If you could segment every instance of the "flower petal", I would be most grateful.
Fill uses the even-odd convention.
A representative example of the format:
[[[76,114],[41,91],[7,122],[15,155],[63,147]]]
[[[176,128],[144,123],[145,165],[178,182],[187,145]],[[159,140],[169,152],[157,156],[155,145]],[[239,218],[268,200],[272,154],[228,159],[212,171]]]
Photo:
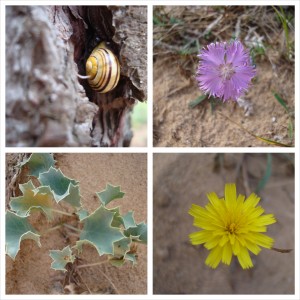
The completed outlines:
[[[253,267],[253,264],[251,258],[247,249],[243,247],[244,248],[241,248],[237,256],[239,261],[239,262],[243,269],[247,269]]]
[[[222,262],[227,265],[230,265],[232,258],[232,248],[229,242],[225,244],[223,248],[222,257]]]
[[[205,264],[213,268],[214,269],[218,266],[222,258],[222,247],[220,247],[218,246],[211,250],[211,251],[206,259]]]

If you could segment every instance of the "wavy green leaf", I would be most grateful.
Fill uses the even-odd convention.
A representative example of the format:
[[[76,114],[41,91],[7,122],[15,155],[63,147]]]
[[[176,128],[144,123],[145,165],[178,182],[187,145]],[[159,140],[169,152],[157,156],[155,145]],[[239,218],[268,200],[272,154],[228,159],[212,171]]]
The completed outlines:
[[[28,217],[21,217],[10,211],[7,211],[6,214],[6,253],[14,260],[20,248],[21,241],[27,239],[33,239],[41,248],[40,237],[29,223],[28,221]]]
[[[76,212],[76,213],[78,216],[80,221],[81,221],[89,215],[89,212],[86,210],[82,208],[81,209]]]
[[[22,196],[16,197],[11,197],[10,206],[12,210],[16,212],[20,217],[24,217],[29,216],[32,209],[38,209],[42,210],[49,220],[52,218],[53,201],[54,201],[52,193],[49,187],[42,186],[42,187],[35,188],[31,180],[24,184],[20,184],[19,187],[23,194]]]
[[[82,231],[80,235],[80,240],[76,244],[76,245],[80,253],[82,250],[82,244],[87,243],[91,244],[96,248],[100,256],[104,254],[113,254],[114,248],[113,246],[114,242],[118,241],[124,238],[124,236],[121,232],[119,228],[111,226],[115,213],[107,209],[103,206],[100,206],[97,210],[84,219],[82,221],[84,225]]]
[[[70,204],[75,207],[81,207],[80,196],[78,181],[69,178],[62,173],[60,169],[56,169],[51,167],[48,171],[39,175],[38,179],[43,186],[49,186],[53,193],[54,198],[57,203],[64,201]]]
[[[131,261],[134,266],[137,262],[136,255],[132,253],[126,253],[124,259],[127,260]]]
[[[67,271],[65,268],[66,264],[69,263],[73,263],[75,259],[75,255],[72,255],[72,251],[69,245],[62,250],[50,250],[50,256],[53,260],[52,265],[51,263],[51,268],[55,270],[61,270],[65,272]]]
[[[132,237],[133,241],[134,241],[147,244],[147,225],[143,222],[136,225],[138,226],[135,227],[131,227],[128,229],[124,231],[125,236],[130,237]]]
[[[53,159],[53,155],[48,153],[32,153],[29,158],[20,163],[19,167],[27,166],[29,170],[29,175],[33,176],[38,177],[40,173],[42,173],[48,171],[51,166],[52,168],[55,164],[55,160]]]
[[[99,199],[104,206],[105,206],[113,200],[123,198],[125,194],[125,193],[120,191],[120,186],[115,186],[108,184],[107,184],[105,190],[96,193]]]
[[[136,223],[133,216],[134,213],[135,212],[131,211],[129,212],[125,215],[122,217],[123,221],[123,226],[124,224],[125,229],[127,229],[131,227],[136,227]]]
[[[114,243],[114,246],[113,257],[117,258],[121,258],[129,251],[130,251],[131,238],[127,237],[124,238]]]

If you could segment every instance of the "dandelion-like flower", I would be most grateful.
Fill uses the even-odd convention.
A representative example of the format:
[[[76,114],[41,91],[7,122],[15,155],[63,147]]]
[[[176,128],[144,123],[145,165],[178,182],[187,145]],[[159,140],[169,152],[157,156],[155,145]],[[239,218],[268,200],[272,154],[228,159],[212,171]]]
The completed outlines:
[[[198,56],[200,59],[196,77],[200,89],[210,96],[217,97],[225,101],[231,99],[236,101],[248,88],[252,78],[255,76],[256,72],[250,58],[249,52],[244,47],[240,41],[234,41],[229,43],[221,42],[212,43],[207,46],[207,49],[203,48]]]
[[[274,242],[272,238],[262,233],[267,231],[266,226],[277,222],[272,214],[264,214],[264,209],[256,204],[261,200],[256,194],[252,193],[246,200],[244,194],[237,197],[235,184],[225,184],[225,198],[219,198],[214,192],[206,194],[210,202],[204,208],[197,205],[193,204],[189,212],[194,218],[194,226],[204,229],[189,235],[192,245],[204,244],[205,249],[211,250],[205,262],[209,267],[216,268],[219,264],[221,260],[225,265],[230,265],[233,255],[237,257],[239,262],[243,269],[254,267],[248,250],[256,255],[261,251],[260,247],[271,248]]]

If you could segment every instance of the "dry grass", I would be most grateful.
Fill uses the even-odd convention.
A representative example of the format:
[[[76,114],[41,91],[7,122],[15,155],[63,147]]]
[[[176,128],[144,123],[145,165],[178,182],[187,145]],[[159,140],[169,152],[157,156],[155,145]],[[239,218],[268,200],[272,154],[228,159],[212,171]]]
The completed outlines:
[[[235,38],[241,40],[251,51],[252,58],[256,62],[259,60],[267,60],[271,63],[273,68],[286,62],[290,67],[292,62],[294,62],[294,7],[250,6],[192,6],[188,7],[184,6],[158,6],[154,8],[153,17],[154,28],[153,32],[154,42],[154,58],[165,56],[169,59],[174,59],[178,60],[187,76],[191,76],[194,72],[196,60],[196,56],[201,48],[212,42],[221,41],[227,41]]]

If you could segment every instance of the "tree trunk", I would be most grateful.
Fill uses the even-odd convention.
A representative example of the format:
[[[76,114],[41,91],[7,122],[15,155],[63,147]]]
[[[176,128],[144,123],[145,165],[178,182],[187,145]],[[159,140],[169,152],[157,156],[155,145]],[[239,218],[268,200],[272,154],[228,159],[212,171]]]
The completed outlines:
[[[102,6],[92,7],[67,7],[53,6],[49,7],[27,6],[12,6],[6,8],[6,146],[79,146],[129,146],[132,135],[130,127],[130,111],[137,100],[144,101],[146,96],[147,36],[146,7],[114,7],[110,8]],[[85,75],[85,62],[95,46],[102,41],[108,43],[111,49],[121,62],[121,75],[119,83],[114,90],[105,94],[98,93],[91,89],[86,80],[78,80],[77,74]]]

